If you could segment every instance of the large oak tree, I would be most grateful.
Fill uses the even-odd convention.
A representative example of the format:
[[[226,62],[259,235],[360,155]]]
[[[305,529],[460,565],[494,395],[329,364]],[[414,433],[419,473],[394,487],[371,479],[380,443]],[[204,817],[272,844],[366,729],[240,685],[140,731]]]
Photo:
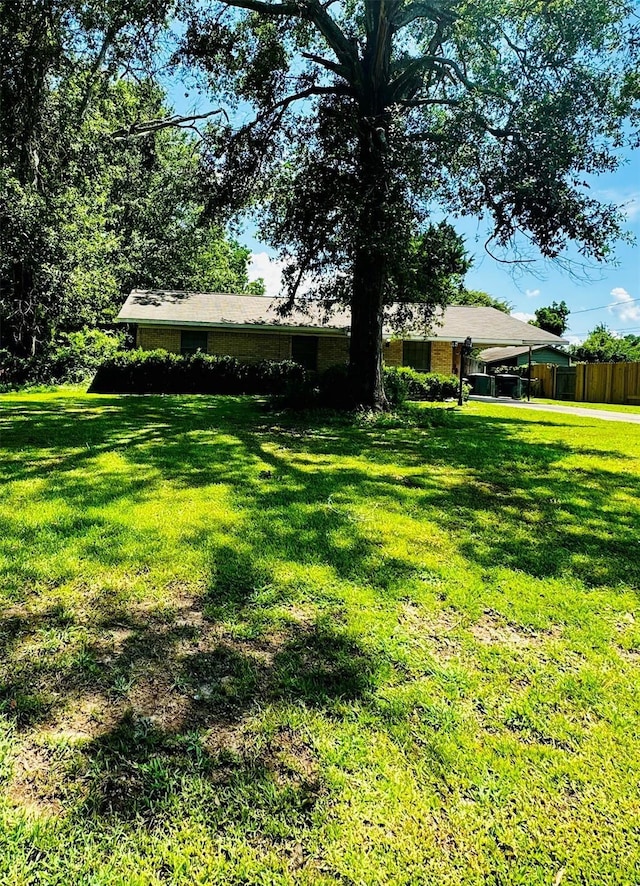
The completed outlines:
[[[588,177],[616,168],[624,141],[637,138],[638,80],[634,58],[638,45],[632,3],[620,0],[210,0],[192,5],[182,58],[205,73],[212,93],[237,104],[228,126],[214,130],[207,155],[211,209],[239,210],[251,204],[262,213],[262,231],[290,262],[285,277],[292,300],[304,275],[318,293],[346,299],[352,314],[350,365],[354,401],[374,407],[385,406],[381,378],[381,333],[385,303],[422,299],[428,312],[446,297],[446,282],[462,270],[460,247],[450,226],[429,223],[444,213],[486,216],[492,223],[486,248],[505,256],[529,243],[545,257],[556,258],[574,241],[585,257],[606,261],[622,222],[615,206],[603,205],[589,192]]]

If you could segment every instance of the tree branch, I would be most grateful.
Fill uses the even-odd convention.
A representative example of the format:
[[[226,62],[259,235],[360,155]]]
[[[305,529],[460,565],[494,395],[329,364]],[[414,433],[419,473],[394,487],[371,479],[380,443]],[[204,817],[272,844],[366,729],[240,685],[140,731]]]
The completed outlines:
[[[441,23],[452,23],[455,19],[454,13],[445,12],[440,8],[424,0],[417,0],[404,9],[403,13],[394,20],[394,25],[396,30],[400,30],[420,18],[428,19],[434,22]]]
[[[272,3],[265,0],[221,0],[226,6],[244,9],[275,17],[292,17],[307,20],[313,22],[337,57],[340,63],[351,72],[354,77],[358,76],[360,64],[357,49],[354,44],[350,41],[327,11],[330,4],[322,4],[317,0],[292,0],[282,3]]]
[[[360,62],[356,47],[345,35],[323,6],[316,0],[308,0],[307,11],[307,17],[313,22],[324,37],[330,47],[335,53],[340,62],[353,72],[353,77],[357,77],[360,71]]]
[[[444,98],[430,98],[428,99],[414,99],[398,100],[397,103],[401,106],[407,108],[415,108],[435,105],[455,107],[460,107],[462,103],[460,100]]]
[[[288,16],[306,18],[304,4],[291,0],[291,2],[279,3],[271,3],[266,0],[222,0],[226,5],[274,16]]]
[[[204,114],[181,116],[175,115],[171,117],[148,121],[139,124],[135,124],[115,130],[111,135],[114,140],[119,141],[129,138],[141,137],[166,128],[175,127],[180,127],[193,128],[193,123],[197,120],[209,119],[212,116],[223,114],[228,119],[227,112],[223,109],[218,109]]]
[[[79,119],[83,120],[89,105],[91,96],[91,92],[95,76],[97,75],[105,59],[110,47],[123,24],[118,21],[114,21],[106,32],[102,44],[98,53],[92,66],[87,84],[80,105],[78,113]]]
[[[347,67],[341,64],[333,62],[321,56],[306,52],[301,52],[302,57],[314,62],[332,72],[340,76],[345,77],[348,75],[348,71]]]

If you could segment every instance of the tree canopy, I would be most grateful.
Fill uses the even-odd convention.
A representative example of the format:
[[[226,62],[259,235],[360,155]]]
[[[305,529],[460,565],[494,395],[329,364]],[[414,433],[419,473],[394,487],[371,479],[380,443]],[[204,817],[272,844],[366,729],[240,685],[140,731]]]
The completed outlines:
[[[239,211],[253,205],[260,215],[262,232],[288,261],[285,279],[292,300],[304,276],[316,293],[342,299],[350,304],[352,319],[350,369],[355,401],[383,407],[380,338],[384,305],[422,290],[426,316],[448,296],[432,286],[434,267],[451,271],[451,237],[431,224],[434,212],[487,217],[490,224],[486,248],[507,258],[532,243],[543,256],[555,258],[573,241],[585,256],[605,261],[622,229],[617,207],[600,203],[589,191],[586,177],[616,168],[620,146],[629,138],[637,140],[638,86],[634,57],[638,46],[631,4],[623,0],[564,0],[560,3],[531,3],[527,0],[357,0],[339,4],[305,0],[214,0],[206,5],[194,4],[183,45],[182,62],[200,69],[216,97],[254,116],[239,128],[234,118],[214,131],[206,154],[210,210]],[[413,285],[402,288],[408,266]],[[435,237],[444,239],[444,247],[433,250]],[[421,240],[429,249],[415,252]]]
[[[640,336],[629,334],[622,336],[613,334],[605,324],[599,324],[589,334],[582,344],[571,346],[570,351],[573,360],[577,362],[597,363],[604,362],[640,362]]]
[[[0,5],[0,316],[3,344],[18,353],[33,353],[58,330],[111,321],[121,304],[123,293],[134,286],[246,291],[248,251],[226,237],[222,229],[206,217],[198,185],[199,154],[196,138],[168,127],[151,133],[144,139],[117,139],[113,134],[146,120],[167,118],[165,92],[140,70],[127,74],[134,62],[136,40],[148,47],[162,22],[162,4],[85,4],[68,0],[41,0],[37,3]]]
[[[505,313],[510,313],[514,306],[506,300],[494,297],[484,291],[474,290],[470,290],[462,288],[451,297],[450,304],[457,305],[492,307]]]
[[[559,303],[554,301],[550,306],[538,308],[535,312],[535,320],[529,320],[530,324],[538,327],[555,335],[560,336],[565,332],[568,327],[568,319],[570,311],[564,300]]]

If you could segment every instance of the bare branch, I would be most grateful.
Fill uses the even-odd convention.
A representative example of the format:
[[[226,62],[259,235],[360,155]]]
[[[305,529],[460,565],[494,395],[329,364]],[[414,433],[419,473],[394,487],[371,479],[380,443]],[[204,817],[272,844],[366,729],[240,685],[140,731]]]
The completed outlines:
[[[147,121],[143,123],[135,124],[115,130],[111,135],[114,140],[119,141],[129,138],[135,138],[144,136],[160,130],[172,127],[183,128],[193,128],[194,121],[207,119],[213,116],[223,114],[228,120],[228,115],[224,109],[219,109],[203,114],[182,116],[174,115],[170,117],[154,120]]]
[[[496,238],[492,234],[485,242],[483,247],[486,253],[493,259],[500,264],[513,265],[532,264],[536,262],[536,258],[526,259],[501,259],[489,249],[489,244]]]
[[[349,87],[340,85],[335,86],[312,86],[300,92],[286,97],[269,108],[261,115],[257,119],[263,119],[267,117],[276,110],[285,110],[291,103],[315,96],[328,95],[349,95],[353,93]]]

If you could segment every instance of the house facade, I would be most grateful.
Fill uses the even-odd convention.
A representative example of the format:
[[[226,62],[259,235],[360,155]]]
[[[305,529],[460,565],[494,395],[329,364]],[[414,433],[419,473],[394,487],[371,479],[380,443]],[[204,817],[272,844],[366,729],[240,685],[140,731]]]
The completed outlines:
[[[309,369],[320,371],[348,361],[350,320],[349,312],[335,307],[328,309],[316,302],[309,301],[305,308],[284,313],[285,299],[222,293],[200,293],[159,290],[149,291],[133,290],[116,319],[121,322],[135,325],[137,346],[145,350],[161,348],[174,353],[189,354],[199,351],[221,356],[230,356],[249,362],[263,360],[294,360]],[[386,366],[410,366],[419,370],[449,373],[458,371],[462,341],[471,336],[474,346],[562,343],[560,339],[492,308],[482,307],[453,306],[438,314],[429,326],[415,319],[398,331],[390,316],[384,330],[383,356]]]

